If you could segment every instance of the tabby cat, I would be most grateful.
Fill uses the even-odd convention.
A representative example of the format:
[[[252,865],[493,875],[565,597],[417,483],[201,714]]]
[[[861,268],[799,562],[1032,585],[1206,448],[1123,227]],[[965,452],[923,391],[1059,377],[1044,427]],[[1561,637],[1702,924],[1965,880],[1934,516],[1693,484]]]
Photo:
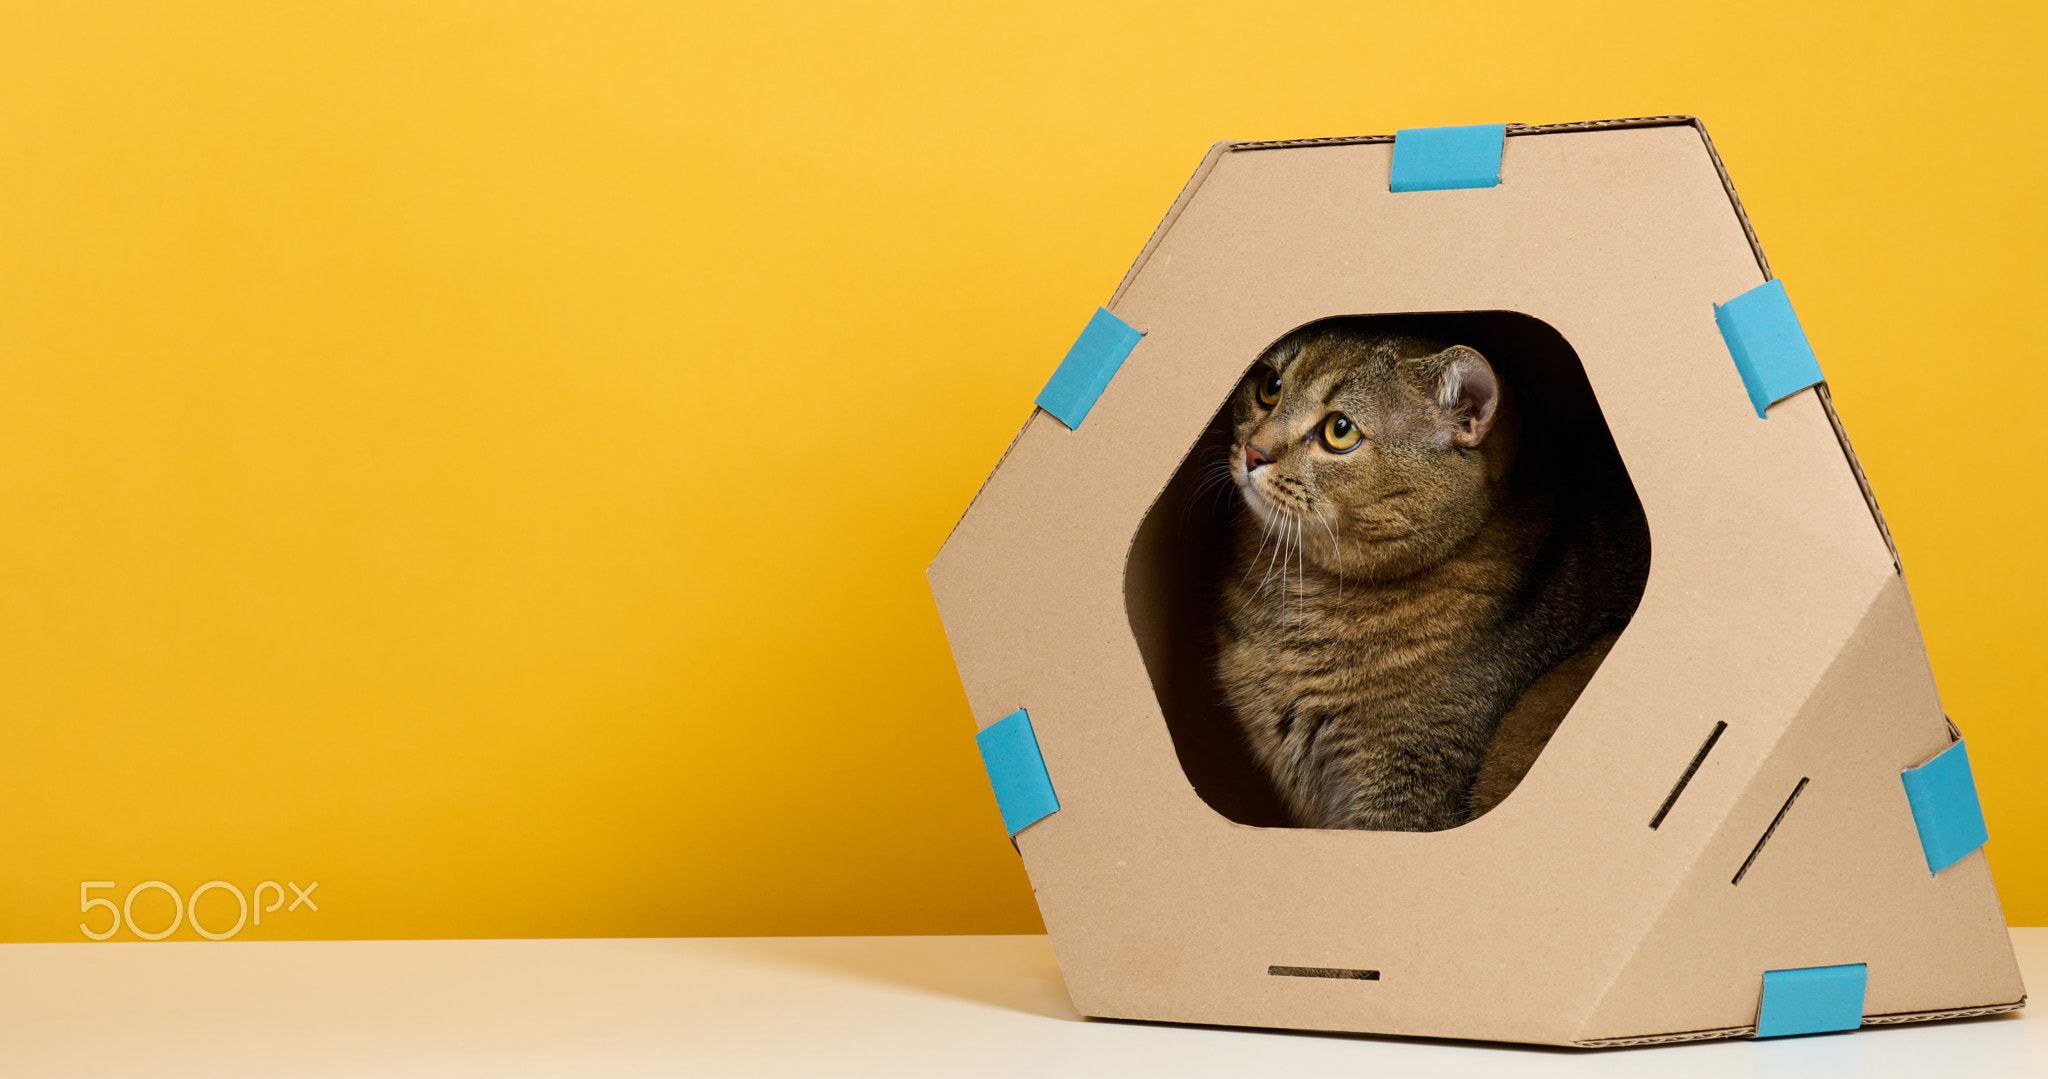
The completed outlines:
[[[1526,424],[1502,375],[1474,348],[1420,337],[1376,333],[1336,319],[1292,334],[1266,351],[1233,398],[1229,470],[1242,496],[1221,581],[1218,672],[1227,704],[1299,826],[1424,831],[1453,828],[1490,809],[1520,781],[1633,612],[1648,571],[1648,531],[1625,473],[1579,470]]]

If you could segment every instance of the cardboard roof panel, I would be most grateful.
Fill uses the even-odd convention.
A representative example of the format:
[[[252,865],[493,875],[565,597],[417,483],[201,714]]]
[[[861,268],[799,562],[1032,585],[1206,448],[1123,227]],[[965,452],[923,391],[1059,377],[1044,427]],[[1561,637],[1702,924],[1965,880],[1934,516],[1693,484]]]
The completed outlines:
[[[1981,851],[1930,877],[1897,774],[1945,746],[1948,732],[1897,566],[1822,388],[1797,393],[1756,417],[1712,311],[1768,275],[1700,127],[1681,119],[1644,126],[1509,129],[1498,188],[1390,193],[1391,142],[1219,145],[1133,267],[1109,309],[1145,335],[1076,430],[1036,412],[931,566],[931,582],[979,726],[1026,706],[1062,808],[1016,836],[1076,1007],[1095,1016],[1573,1044],[1740,1033],[1753,1030],[1764,969],[1867,962],[1867,1016],[2015,1006],[2022,994]],[[1153,587],[1133,546],[1143,522],[1254,357],[1287,330],[1335,314],[1514,311],[1553,326],[1577,353],[1648,516],[1654,559],[1639,612],[1521,786],[1495,811],[1455,830],[1423,834],[1252,827],[1229,820],[1198,797],[1180,763],[1135,633],[1149,632],[1126,598]],[[1658,829],[1647,825],[1717,722],[1724,730]],[[1270,976],[1272,965],[1379,970],[1379,980]],[[1782,809],[1783,817],[1738,886],[1730,880]]]

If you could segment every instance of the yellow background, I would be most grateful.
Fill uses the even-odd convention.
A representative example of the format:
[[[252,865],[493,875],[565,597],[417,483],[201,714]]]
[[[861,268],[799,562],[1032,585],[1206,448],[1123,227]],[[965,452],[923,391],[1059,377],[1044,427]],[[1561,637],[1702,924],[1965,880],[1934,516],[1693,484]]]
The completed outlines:
[[[921,573],[1090,311],[1106,297],[1212,139],[1387,133],[1398,127],[1695,112],[1705,117],[1805,323],[1898,539],[1948,708],[1969,736],[2009,920],[2048,923],[2041,660],[2048,595],[2040,401],[2048,397],[2043,24],[2038,5],[1250,3],[1001,7],[994,5],[25,4],[0,13],[0,940],[79,940],[78,882],[202,884],[318,880],[321,910],[272,914],[249,938],[1035,931],[1038,917],[976,760],[970,719]],[[169,899],[145,892],[135,909],[152,927],[170,918]],[[216,891],[205,921],[224,928],[234,903]]]

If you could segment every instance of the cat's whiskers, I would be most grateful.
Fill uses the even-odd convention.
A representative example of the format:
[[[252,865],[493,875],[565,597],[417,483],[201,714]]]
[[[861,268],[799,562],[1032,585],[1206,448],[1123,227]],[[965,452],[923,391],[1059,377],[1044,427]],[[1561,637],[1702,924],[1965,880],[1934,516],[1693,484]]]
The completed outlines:
[[[1294,614],[1298,615],[1309,607],[1309,550],[1300,539],[1300,531],[1307,522],[1301,518],[1294,518]]]
[[[1300,602],[1305,586],[1305,582],[1301,559],[1302,555],[1301,541],[1301,521],[1297,517],[1293,523],[1290,553],[1295,564],[1297,581],[1295,589],[1297,596],[1297,612],[1300,612]]]
[[[1332,527],[1331,521],[1322,514],[1320,510],[1315,510],[1317,518],[1322,524],[1331,541],[1332,555],[1335,562],[1338,581],[1337,602],[1341,603],[1343,595],[1343,585],[1342,554],[1336,531]]]
[[[1285,589],[1285,567],[1289,554],[1286,549],[1290,533],[1289,525],[1293,519],[1286,509],[1275,500],[1274,513],[1278,520],[1279,527],[1274,530],[1275,542],[1273,554],[1269,560],[1269,566],[1260,583],[1259,590],[1263,592],[1275,568],[1279,569],[1281,573],[1280,589],[1283,594]]]
[[[1283,522],[1283,527],[1273,530],[1275,540],[1273,555],[1268,558],[1268,568],[1262,576],[1258,588],[1261,592],[1265,591],[1267,585],[1275,568],[1282,564],[1280,560],[1285,540],[1286,533]]]
[[[1305,571],[1304,550],[1302,542],[1303,519],[1296,515],[1293,520],[1292,552],[1296,573],[1297,614],[1301,609],[1301,601],[1305,591]]]
[[[1248,581],[1251,572],[1255,571],[1258,562],[1265,549],[1265,543],[1273,536],[1273,529],[1270,520],[1261,515],[1254,514],[1260,521],[1262,532],[1260,545],[1253,557],[1249,562],[1241,581]]]
[[[1290,516],[1283,534],[1285,542],[1279,567],[1280,575],[1278,590],[1281,607],[1284,614],[1285,594],[1287,590],[1286,580],[1294,558],[1294,541],[1295,521]]]
[[[1229,455],[1225,454],[1203,469],[1197,482],[1182,507],[1179,524],[1184,531],[1194,511],[1208,495],[1223,494],[1227,498],[1226,490],[1237,487],[1235,475],[1232,470]]]

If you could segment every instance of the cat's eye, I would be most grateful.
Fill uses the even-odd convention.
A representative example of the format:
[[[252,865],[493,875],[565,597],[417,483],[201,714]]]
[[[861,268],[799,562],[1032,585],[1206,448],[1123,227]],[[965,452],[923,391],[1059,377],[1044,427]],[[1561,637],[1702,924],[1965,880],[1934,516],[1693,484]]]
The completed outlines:
[[[1281,390],[1281,379],[1279,374],[1268,369],[1262,368],[1253,373],[1253,381],[1258,402],[1262,407],[1270,408],[1277,404]]]
[[[1348,452],[1357,447],[1363,436],[1354,423],[1346,416],[1340,413],[1332,413],[1325,420],[1321,430],[1321,438],[1326,448],[1337,453]]]

